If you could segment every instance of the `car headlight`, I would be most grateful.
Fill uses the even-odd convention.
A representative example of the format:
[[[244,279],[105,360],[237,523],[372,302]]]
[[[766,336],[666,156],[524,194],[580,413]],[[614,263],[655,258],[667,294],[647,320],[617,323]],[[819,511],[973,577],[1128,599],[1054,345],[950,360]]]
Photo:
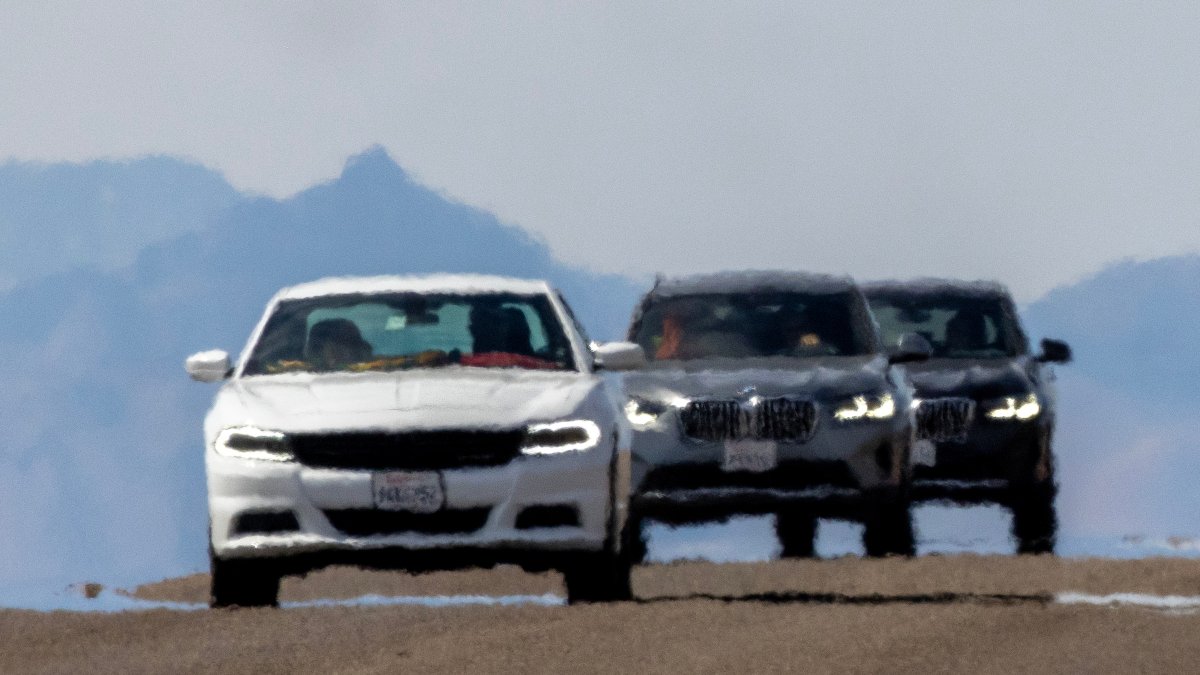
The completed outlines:
[[[589,420],[572,420],[551,423],[530,425],[527,429],[521,451],[527,455],[550,455],[587,450],[597,445],[602,435],[597,424]]]
[[[894,399],[890,393],[875,395],[862,395],[853,397],[850,401],[836,409],[834,413],[834,418],[839,421],[855,421],[863,419],[872,419],[879,420],[892,418],[896,412]]]
[[[686,398],[678,397],[669,402],[660,402],[634,397],[627,402],[624,407],[625,414],[630,423],[636,427],[642,428],[653,424],[657,418],[672,408],[683,409],[689,402]]]
[[[986,415],[988,419],[1003,420],[1013,420],[1026,421],[1037,417],[1041,411],[1040,402],[1036,394],[1031,393],[1023,397],[1007,397],[991,403],[987,406]]]
[[[288,438],[281,432],[246,426],[227,428],[221,431],[213,447],[217,453],[225,456],[276,461],[290,461],[294,458]]]

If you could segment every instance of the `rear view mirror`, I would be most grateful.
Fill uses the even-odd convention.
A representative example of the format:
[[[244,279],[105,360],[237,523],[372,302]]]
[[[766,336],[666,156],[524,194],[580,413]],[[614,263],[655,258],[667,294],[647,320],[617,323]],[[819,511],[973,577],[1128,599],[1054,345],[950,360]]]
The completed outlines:
[[[1042,349],[1042,353],[1037,357],[1037,361],[1048,363],[1069,363],[1072,359],[1072,352],[1068,344],[1062,341],[1051,339],[1043,339],[1041,343]]]
[[[932,357],[933,349],[928,340],[923,336],[917,333],[905,333],[898,339],[896,348],[889,353],[889,362],[893,364],[917,362],[925,361]]]
[[[646,362],[645,354],[641,346],[635,343],[625,342],[598,343],[592,348],[595,355],[595,368],[613,371],[621,371],[636,370],[643,367]]]
[[[191,378],[201,382],[217,382],[226,378],[230,370],[230,359],[228,353],[222,350],[211,350],[197,353],[187,358],[184,367]]]

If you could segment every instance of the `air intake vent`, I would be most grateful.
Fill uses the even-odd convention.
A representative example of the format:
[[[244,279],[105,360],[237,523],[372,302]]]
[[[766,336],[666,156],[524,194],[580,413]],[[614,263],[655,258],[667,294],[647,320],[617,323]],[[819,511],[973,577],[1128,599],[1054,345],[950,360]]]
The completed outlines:
[[[518,456],[524,436],[524,431],[439,430],[415,432],[363,432],[300,434],[290,436],[293,451],[300,462],[308,466],[330,468],[393,470],[433,470],[504,465]]]

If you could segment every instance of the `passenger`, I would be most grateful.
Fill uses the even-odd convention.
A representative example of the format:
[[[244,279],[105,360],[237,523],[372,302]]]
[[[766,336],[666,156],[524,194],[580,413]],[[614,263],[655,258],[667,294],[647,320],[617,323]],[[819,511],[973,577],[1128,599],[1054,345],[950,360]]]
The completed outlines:
[[[477,354],[503,352],[507,351],[508,341],[504,327],[504,316],[499,308],[492,306],[476,306],[471,309],[469,317],[469,331],[472,337],[472,353]]]
[[[782,321],[785,340],[784,354],[794,356],[813,356],[847,354],[853,350],[854,338],[848,329],[852,324],[844,309],[838,306],[819,302],[815,302]]]
[[[504,307],[500,311],[503,318],[502,325],[504,337],[505,352],[533,357],[534,353],[532,346],[530,327],[525,313],[515,307]]]
[[[373,353],[372,347],[362,336],[356,324],[348,319],[339,318],[322,320],[313,325],[309,333],[305,356],[315,369],[327,371],[341,370],[349,365],[369,360]]]

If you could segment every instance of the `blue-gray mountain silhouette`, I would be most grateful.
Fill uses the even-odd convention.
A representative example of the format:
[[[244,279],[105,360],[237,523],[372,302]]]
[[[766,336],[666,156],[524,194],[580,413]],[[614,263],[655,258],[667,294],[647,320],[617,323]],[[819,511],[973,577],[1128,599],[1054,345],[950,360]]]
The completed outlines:
[[[1075,284],[1055,289],[1026,310],[1027,321],[1036,336],[1066,337],[1074,349],[1076,362],[1072,367],[1120,391],[1136,395],[1154,403],[1195,404],[1200,378],[1200,352],[1196,347],[1200,321],[1200,255],[1182,255],[1143,262],[1125,261],[1109,266],[1096,275]]]
[[[241,196],[216,173],[197,165],[166,157],[151,157],[133,161],[100,161],[87,164],[47,164],[11,162],[0,165],[0,290],[52,274],[82,268],[108,271],[127,267],[147,244],[170,239],[182,233],[206,228],[218,214],[238,201]]]

